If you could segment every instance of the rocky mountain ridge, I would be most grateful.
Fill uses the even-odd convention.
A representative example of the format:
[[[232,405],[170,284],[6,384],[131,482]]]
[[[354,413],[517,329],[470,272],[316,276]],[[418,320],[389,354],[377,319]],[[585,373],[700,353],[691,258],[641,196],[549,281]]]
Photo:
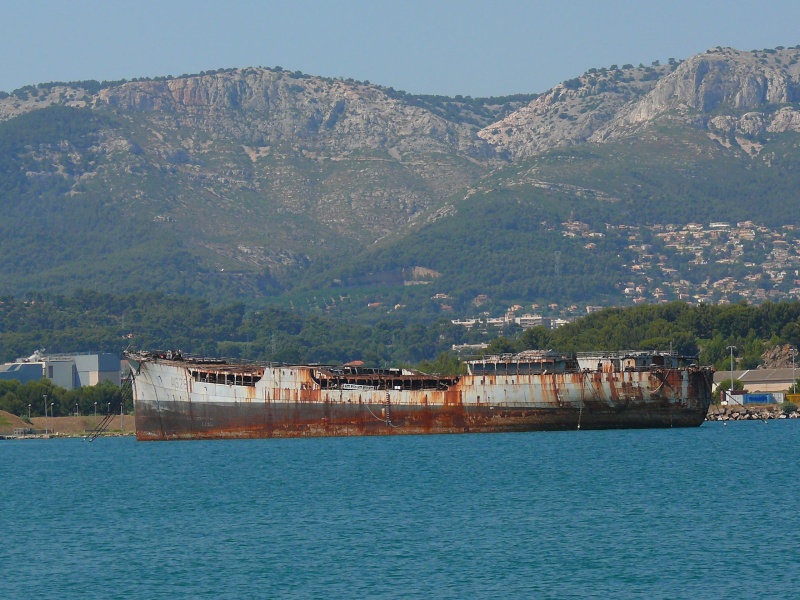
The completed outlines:
[[[540,95],[483,99],[416,96],[365,82],[324,78],[273,68],[226,69],[186,76],[124,82],[47,83],[0,95],[0,134],[34,114],[70,121],[67,111],[97,117],[93,127],[73,135],[59,125],[46,142],[27,135],[14,150],[29,188],[59,181],[57,198],[94,199],[123,217],[139,216],[142,232],[168,246],[175,239],[208,273],[240,273],[243,281],[255,273],[278,277],[290,288],[295,274],[315,263],[356,255],[466,213],[464,202],[492,205],[473,214],[494,223],[491,207],[502,210],[501,194],[529,207],[520,212],[541,211],[541,230],[551,232],[550,220],[571,218],[570,211],[556,217],[571,200],[584,214],[602,206],[615,222],[629,221],[651,201],[662,215],[680,193],[684,216],[699,218],[691,199],[698,198],[698,181],[706,181],[706,200],[720,188],[710,165],[691,164],[697,155],[710,162],[724,156],[729,172],[767,159],[759,153],[780,134],[800,131],[800,47],[748,52],[716,48],[681,62],[593,69]],[[414,267],[429,267],[423,257],[413,261],[385,260],[385,271],[414,273]],[[705,207],[704,220],[727,218],[715,196]],[[643,187],[631,172],[634,160],[653,180]],[[581,171],[594,151],[601,172]],[[354,281],[386,281],[378,275],[347,274]],[[650,143],[658,136],[675,141],[669,148]],[[758,174],[765,182],[779,173],[759,167]],[[557,236],[540,256],[556,256]],[[483,239],[500,239],[505,234],[487,229]],[[584,157],[568,155],[578,147],[588,148]],[[618,215],[607,207],[628,204]],[[541,236],[531,236],[531,245],[544,243]],[[769,202],[783,202],[783,189]],[[673,154],[670,161],[661,160],[661,151]],[[789,141],[775,151],[783,152],[795,142]],[[642,161],[639,152],[659,157]],[[195,268],[180,264],[179,274]],[[673,184],[667,198],[664,181]],[[0,200],[13,204],[17,195]]]
[[[744,52],[728,48],[715,48],[684,61],[650,67],[592,70],[580,77],[560,84],[524,108],[479,132],[479,136],[496,148],[502,148],[515,158],[532,156],[557,147],[586,142],[601,142],[627,137],[663,118],[672,118],[701,129],[728,147],[731,136],[756,137],[765,132],[800,131],[800,114],[796,106],[800,100],[800,48]]]
[[[587,142],[599,130],[608,124],[627,106],[654,88],[658,79],[664,77],[671,67],[665,66],[636,68],[627,64],[624,68],[592,69],[580,77],[566,81],[558,85],[516,112],[478,132],[479,137],[514,160],[531,156],[559,147]]]
[[[244,143],[261,146],[288,141],[319,149],[323,148],[335,156],[358,150],[373,150],[381,148],[398,158],[420,152],[446,152],[481,153],[468,126],[447,121],[428,111],[390,97],[376,86],[310,77],[294,78],[287,74],[266,69],[249,68],[227,72],[150,82],[131,82],[100,91],[93,99],[94,106],[104,104],[126,111],[160,113],[173,119],[174,126],[198,128],[208,133],[226,134]]]
[[[680,62],[670,59],[670,63],[594,69],[558,85],[496,121],[477,127],[474,123],[491,117],[486,111],[477,119],[446,117],[455,113],[408,101],[411,96],[373,84],[310,76],[277,69],[259,68],[229,69],[189,76],[125,82],[90,93],[80,86],[44,84],[0,99],[0,121],[55,103],[71,106],[112,107],[121,111],[159,115],[158,126],[194,128],[217,135],[227,135],[254,148],[287,141],[334,157],[360,151],[382,150],[397,161],[422,153],[454,153],[490,165],[499,157],[516,160],[568,145],[624,138],[666,116],[701,128],[724,144],[731,135],[756,137],[764,132],[800,131],[800,114],[794,105],[800,103],[800,47],[746,51],[717,47]],[[457,97],[440,99],[447,108],[466,105]]]

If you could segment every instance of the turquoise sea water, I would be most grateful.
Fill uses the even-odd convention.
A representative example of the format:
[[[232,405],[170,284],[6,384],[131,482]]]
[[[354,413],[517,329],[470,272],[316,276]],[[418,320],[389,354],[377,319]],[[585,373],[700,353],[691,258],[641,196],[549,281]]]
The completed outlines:
[[[3,598],[269,598],[276,597],[361,598],[795,598],[800,597],[800,421],[707,423],[698,429],[316,439],[138,443],[132,439],[0,441],[0,560]]]

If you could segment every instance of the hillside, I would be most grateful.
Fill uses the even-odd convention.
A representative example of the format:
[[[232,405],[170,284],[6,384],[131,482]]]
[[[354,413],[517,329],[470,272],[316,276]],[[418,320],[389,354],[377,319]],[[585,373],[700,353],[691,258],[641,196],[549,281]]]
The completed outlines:
[[[105,224],[87,223],[78,215],[72,228],[76,238],[93,242],[103,228],[130,247],[130,229],[146,244],[188,253],[171,271],[191,292],[196,273],[234,273],[220,286],[233,284],[240,292],[264,293],[251,278],[280,276],[328,253],[351,252],[413,223],[444,196],[489,172],[494,160],[490,148],[473,134],[478,128],[460,120],[486,120],[486,115],[471,114],[467,103],[457,103],[456,120],[448,121],[420,105],[442,105],[370,85],[309,77],[269,69],[244,69],[159,81],[138,81],[105,87],[92,94],[68,85],[41,86],[0,100],[0,114],[9,117],[0,130],[0,143],[8,148],[9,174],[2,206],[18,206],[38,199],[42,191],[57,198],[72,197],[67,211],[101,203],[114,213]],[[9,246],[29,249],[38,220],[53,211],[18,214],[4,238]],[[15,289],[37,289],[61,284],[19,272],[16,259],[6,264],[20,280]],[[71,121],[94,123],[88,129],[61,127]],[[153,266],[168,254],[156,251],[145,259]],[[499,106],[487,101],[476,107],[491,115]],[[93,272],[83,281],[77,273],[66,282],[83,283],[98,279]],[[32,128],[43,133],[39,140],[27,134]],[[127,286],[122,277],[113,284]]]
[[[397,314],[381,317],[373,324],[355,323],[326,316],[301,316],[273,308],[247,312],[241,304],[213,306],[204,301],[153,294],[116,295],[83,292],[72,296],[42,296],[30,301],[6,299],[0,305],[0,361],[12,360],[41,343],[50,352],[74,351],[90,348],[119,353],[124,348],[179,349],[188,354],[261,361],[336,364],[360,359],[370,366],[419,364],[426,372],[455,372],[459,365],[452,347],[487,340],[489,353],[517,352],[528,349],[554,349],[562,352],[640,349],[674,350],[689,355],[699,355],[699,362],[730,370],[730,346],[736,346],[737,368],[750,369],[766,363],[791,363],[790,348],[800,344],[800,302],[765,302],[757,306],[738,304],[723,306],[705,302],[694,306],[681,302],[600,310],[554,330],[537,325],[524,331],[510,326],[493,330],[489,337],[476,328],[469,331],[442,318],[426,326]],[[33,417],[40,411],[43,393],[55,401],[55,415],[67,415],[78,402],[81,414],[92,415],[95,401],[100,406],[119,406],[121,391],[112,384],[59,391],[46,380],[24,383],[0,380],[0,409],[23,415],[31,402]],[[467,346],[464,352],[478,352],[477,346]]]
[[[0,435],[12,435],[15,429],[28,428],[32,425],[27,424],[24,420],[17,416],[4,410],[0,410]]]
[[[275,68],[228,69],[178,77],[115,82],[51,83],[0,94],[0,253],[0,294],[88,289],[122,292],[155,290],[220,300],[272,298],[290,308],[364,317],[396,306],[424,320],[476,311],[479,296],[484,310],[502,310],[512,303],[619,305],[631,301],[625,289],[662,285],[643,265],[651,264],[703,295],[725,276],[767,278],[760,289],[791,297],[791,286],[768,275],[769,265],[794,264],[769,259],[776,248],[756,246],[709,261],[690,245],[670,244],[654,227],[750,222],[769,228],[792,248],[782,227],[800,225],[797,203],[800,117],[800,51],[799,47],[746,52],[718,47],[680,62],[592,69],[544,93],[483,99],[418,96],[367,82],[322,78]],[[625,227],[646,228],[633,235]]]

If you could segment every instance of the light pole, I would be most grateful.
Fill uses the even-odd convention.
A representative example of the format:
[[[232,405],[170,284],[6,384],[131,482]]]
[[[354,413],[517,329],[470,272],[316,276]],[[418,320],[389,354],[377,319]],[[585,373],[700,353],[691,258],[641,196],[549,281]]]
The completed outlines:
[[[731,384],[729,392],[729,395],[732,401],[733,399],[733,386],[734,378],[733,374],[734,366],[733,351],[738,348],[732,345],[725,348],[730,350],[731,362],[730,366],[731,374]]]
[[[79,416],[78,407],[78,403],[76,403],[75,406],[75,415],[76,417]]]
[[[51,416],[54,420],[54,402],[51,402],[50,405],[50,410]]]
[[[30,421],[31,404],[29,402],[28,407],[28,420]]]
[[[94,416],[96,419],[97,413],[97,403],[95,400],[94,405]]]
[[[107,403],[107,415],[110,415],[110,403],[111,402]]]
[[[796,385],[795,363],[795,359],[797,352],[796,348],[792,347],[792,360],[793,368],[792,366],[793,375],[792,386],[791,391],[792,389],[792,394],[797,394]]]
[[[47,435],[48,431],[47,410],[47,395],[45,394],[43,395],[44,401],[44,406],[45,426],[45,435]]]

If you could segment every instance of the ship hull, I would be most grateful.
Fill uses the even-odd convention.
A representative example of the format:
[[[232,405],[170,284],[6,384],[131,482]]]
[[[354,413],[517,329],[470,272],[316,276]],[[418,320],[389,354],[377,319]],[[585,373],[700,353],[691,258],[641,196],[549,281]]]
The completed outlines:
[[[134,395],[137,438],[143,440],[395,435],[594,429],[697,427],[704,421],[710,401],[710,376],[702,369],[670,369],[654,372],[605,373],[595,372],[529,374],[514,376],[464,376],[446,389],[411,390],[388,387],[384,389],[320,389],[310,367],[263,368],[257,382],[247,385],[200,382],[196,370],[173,361],[144,361],[135,364]]]
[[[325,406],[296,403],[268,403],[262,406],[206,403],[199,406],[185,402],[161,404],[158,408],[138,405],[136,411],[137,439],[142,440],[353,436],[545,431],[553,430],[688,427],[700,426],[706,414],[700,409],[667,407],[629,408],[624,410],[586,411],[573,408],[545,408],[456,407],[425,409],[408,405],[392,405],[388,422],[384,417],[385,409],[381,405],[341,406]]]

